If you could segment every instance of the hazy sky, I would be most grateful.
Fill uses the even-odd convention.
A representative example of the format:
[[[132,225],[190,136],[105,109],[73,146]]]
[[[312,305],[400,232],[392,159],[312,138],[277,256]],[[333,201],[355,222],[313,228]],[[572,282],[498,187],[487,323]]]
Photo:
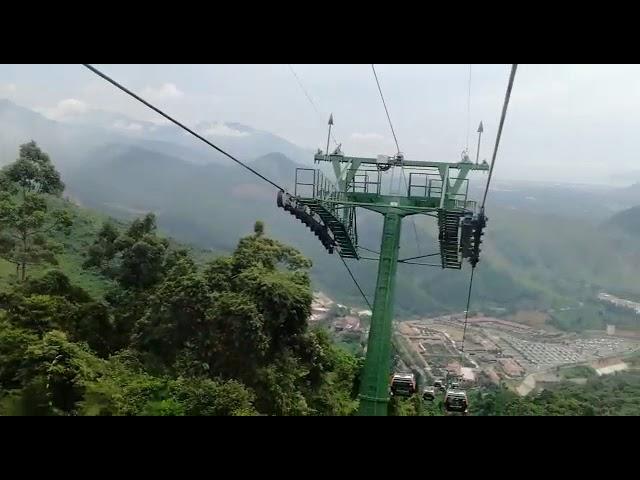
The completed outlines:
[[[238,122],[275,133],[301,146],[314,149],[325,145],[328,113],[333,111],[335,122],[334,132],[345,153],[372,156],[395,153],[395,148],[370,65],[292,65],[323,116],[318,116],[287,65],[95,65],[105,72],[189,125],[204,121]],[[640,179],[640,161],[636,139],[640,131],[640,65],[527,65],[519,65],[495,172],[496,178],[600,182],[607,183],[616,176],[633,170]],[[469,66],[463,65],[375,65],[401,148],[406,158],[419,160],[458,161],[467,141],[467,129],[470,124],[469,146],[474,159],[478,124],[481,119],[485,128],[480,158],[490,158],[509,73],[510,65],[471,65],[470,119],[467,114]],[[138,120],[161,121],[159,117],[79,65],[0,65],[0,97],[37,110],[52,118],[63,119],[75,112],[93,108],[120,112]]]

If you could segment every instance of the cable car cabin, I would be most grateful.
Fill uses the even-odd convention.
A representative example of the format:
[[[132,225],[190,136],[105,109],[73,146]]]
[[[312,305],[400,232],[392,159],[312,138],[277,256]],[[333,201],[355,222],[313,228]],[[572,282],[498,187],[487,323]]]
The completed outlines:
[[[413,395],[416,391],[416,382],[414,374],[394,374],[391,381],[391,385],[390,389],[393,396],[409,396]]]
[[[435,388],[433,387],[425,387],[424,391],[423,392],[423,400],[429,401],[433,401],[435,398]]]
[[[468,411],[468,401],[467,396],[465,391],[461,390],[456,390],[450,389],[445,393],[444,407],[447,412],[461,413],[464,415],[466,415]]]

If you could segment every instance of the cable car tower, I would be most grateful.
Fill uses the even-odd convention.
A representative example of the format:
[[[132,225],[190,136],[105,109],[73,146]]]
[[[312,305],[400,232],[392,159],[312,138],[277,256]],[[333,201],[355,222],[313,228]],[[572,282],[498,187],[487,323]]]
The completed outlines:
[[[486,222],[482,212],[476,212],[477,202],[468,199],[469,171],[489,171],[487,162],[473,163],[464,152],[460,162],[439,162],[408,160],[401,154],[371,158],[345,156],[338,147],[332,154],[318,150],[314,157],[314,163],[327,162],[332,165],[336,180],[330,180],[320,169],[296,168],[295,193],[278,192],[277,204],[306,224],[318,237],[329,253],[335,253],[344,258],[359,259],[356,208],[363,208],[380,214],[384,217],[376,286],[368,343],[360,393],[360,415],[386,415],[389,398],[389,376],[395,281],[397,268],[402,220],[407,216],[420,214],[436,217],[439,229],[439,244],[442,269],[461,269],[465,257],[474,267],[479,257],[482,229]],[[409,174],[406,189],[394,194],[381,194],[382,176],[393,167],[403,167]],[[334,122],[330,117],[329,129]]]
[[[474,267],[479,260],[481,239],[486,222],[484,208],[517,66],[513,63],[506,94],[490,167],[486,161],[472,163],[465,151],[460,162],[433,162],[405,160],[400,151],[393,157],[380,155],[376,159],[344,156],[339,147],[329,155],[329,142],[333,120],[330,116],[326,153],[319,150],[314,157],[315,163],[331,162],[335,175],[335,181],[328,180],[319,169],[297,168],[294,194],[286,193],[282,187],[225,151],[89,64],[82,64],[88,69],[271,185],[278,189],[277,204],[306,224],[320,240],[329,253],[337,252],[340,257],[359,259],[356,208],[360,207],[382,214],[384,219],[376,287],[367,351],[360,393],[360,415],[386,415],[389,393],[388,376],[389,372],[395,280],[402,218],[417,214],[433,216],[438,221],[441,268],[461,269],[464,258]],[[408,184],[402,193],[385,195],[381,193],[381,175],[398,166],[410,171]],[[468,200],[468,173],[477,170],[490,172],[479,212],[475,201]],[[472,269],[467,302],[467,314],[473,277]],[[397,140],[387,110],[387,115],[397,147]],[[481,122],[479,129],[478,153],[483,126]]]

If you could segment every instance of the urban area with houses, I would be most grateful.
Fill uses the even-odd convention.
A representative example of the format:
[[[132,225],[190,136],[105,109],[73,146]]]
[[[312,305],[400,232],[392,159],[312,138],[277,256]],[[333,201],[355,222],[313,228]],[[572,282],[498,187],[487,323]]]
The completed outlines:
[[[397,319],[394,326],[394,345],[398,354],[397,369],[415,372],[427,382],[452,375],[456,377],[467,389],[492,383],[505,385],[522,396],[547,384],[566,380],[563,371],[581,365],[591,367],[599,376],[632,368],[625,360],[628,356],[640,353],[640,335],[633,332],[616,330],[615,325],[608,325],[605,331],[575,333],[563,332],[535,321],[529,322],[537,326],[476,313],[468,318],[464,352],[460,351],[464,325],[464,312],[428,318]],[[321,293],[315,293],[311,323],[322,323],[328,326],[340,340],[365,348],[371,311],[354,309],[336,303]],[[597,298],[603,302],[613,302],[617,305],[636,310],[640,323],[640,305],[602,292]],[[522,318],[531,317],[545,317],[541,312],[523,312]],[[587,380],[575,377],[576,382]]]
[[[609,294],[603,292],[598,295],[598,299],[600,300],[625,309],[633,310],[636,314],[640,315],[640,303],[616,297],[616,296]]]

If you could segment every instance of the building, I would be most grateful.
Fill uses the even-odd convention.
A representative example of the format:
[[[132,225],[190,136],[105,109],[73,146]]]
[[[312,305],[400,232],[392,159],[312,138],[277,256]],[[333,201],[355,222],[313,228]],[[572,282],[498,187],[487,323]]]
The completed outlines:
[[[517,377],[521,376],[525,373],[523,368],[513,359],[507,358],[502,358],[498,360],[498,361],[506,375],[513,377]]]
[[[472,368],[464,367],[460,368],[462,379],[467,382],[474,382],[476,378],[474,372]]]

